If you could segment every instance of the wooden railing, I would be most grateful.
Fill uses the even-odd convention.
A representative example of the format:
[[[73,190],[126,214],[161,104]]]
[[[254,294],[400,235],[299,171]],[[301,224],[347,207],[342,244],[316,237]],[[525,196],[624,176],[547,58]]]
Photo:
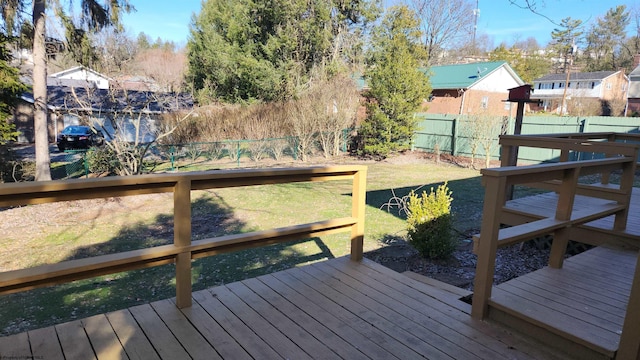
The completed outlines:
[[[549,263],[550,266],[558,268],[562,266],[571,227],[615,214],[614,230],[623,230],[626,224],[637,158],[637,152],[632,156],[620,156],[596,160],[574,161],[560,163],[525,166],[511,166],[482,170],[485,192],[482,223],[477,246],[477,261],[472,310],[472,316],[481,319],[487,315],[495,268],[496,251],[499,247],[525,241],[544,234],[554,234]],[[551,180],[558,197],[555,212],[546,218],[502,229],[501,215],[505,212],[508,191],[515,185],[524,184],[543,184]],[[610,173],[614,171],[622,171],[620,185],[616,186],[611,185],[604,187],[598,184],[578,184],[579,177],[584,175]],[[585,209],[574,209],[574,199],[578,192],[588,193],[592,197],[610,200]]]
[[[501,157],[501,166],[508,166],[517,165],[517,159],[514,155],[519,147],[531,147],[538,148],[557,149],[561,151],[559,161],[568,161],[571,152],[601,153],[610,156],[618,155],[633,156],[629,151],[633,151],[634,147],[620,147],[619,145],[640,145],[640,134],[601,132],[599,133],[573,133],[551,134],[521,135],[504,135],[500,136],[499,142],[502,148]],[[635,151],[639,150],[636,146]]]
[[[176,263],[176,305],[181,308],[191,306],[191,261],[196,258],[299,239],[340,232],[351,232],[351,258],[358,261],[362,259],[363,249],[366,179],[366,167],[362,166],[321,167],[218,171],[172,174],[158,174],[127,177],[7,184],[0,186],[0,207],[36,204],[74,200],[173,192],[174,214],[174,239],[173,244],[69,261],[0,273],[0,295],[135,269],[144,268],[172,263]],[[352,179],[352,217],[337,218],[280,228],[192,241],[191,236],[191,191],[196,190],[270,184],[339,180]]]

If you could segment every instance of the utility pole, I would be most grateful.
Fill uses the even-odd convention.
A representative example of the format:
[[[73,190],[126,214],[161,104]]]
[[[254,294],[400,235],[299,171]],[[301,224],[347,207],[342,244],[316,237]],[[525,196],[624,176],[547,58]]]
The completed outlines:
[[[476,52],[476,37],[477,29],[478,19],[480,15],[479,2],[479,0],[476,0],[476,7],[473,11],[474,19],[474,24],[472,40],[472,44],[474,53]]]
[[[570,73],[573,60],[573,56],[577,48],[576,47],[574,41],[571,47],[568,52],[568,56],[567,65],[565,69],[566,75],[561,106],[560,116],[563,116],[566,110],[567,90],[569,86],[570,77]]]

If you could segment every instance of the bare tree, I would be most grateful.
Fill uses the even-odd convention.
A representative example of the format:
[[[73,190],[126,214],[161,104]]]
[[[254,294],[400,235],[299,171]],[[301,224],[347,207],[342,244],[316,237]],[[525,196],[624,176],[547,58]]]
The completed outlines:
[[[319,111],[317,120],[318,126],[318,139],[325,158],[336,156],[340,153],[340,147],[343,142],[343,131],[354,126],[356,114],[359,106],[359,94],[352,79],[337,76],[317,86],[318,87],[317,96],[313,96],[320,107],[324,107],[325,112]]]
[[[135,59],[135,65],[132,70],[149,77],[155,81],[160,86],[163,91],[173,92],[177,92],[182,90],[184,75],[187,68],[187,57],[183,50],[175,51],[169,48],[150,48],[139,52]]]
[[[469,0],[411,0],[411,5],[413,9],[418,15],[421,21],[425,47],[427,52],[427,63],[433,64],[438,55],[450,46],[452,42],[459,40],[461,38],[468,38],[472,37],[474,24],[473,7]]]
[[[318,129],[317,114],[323,112],[319,105],[311,96],[308,95],[300,99],[290,102],[290,108],[287,112],[289,125],[296,140],[295,148],[302,161],[307,161],[307,157],[312,151]]]
[[[487,114],[477,114],[469,117],[463,132],[469,139],[471,151],[471,167],[475,169],[474,160],[479,148],[483,148],[485,155],[485,168],[490,166],[491,155],[494,147],[497,143],[497,139],[501,132],[503,121],[502,117],[498,116],[494,116]]]

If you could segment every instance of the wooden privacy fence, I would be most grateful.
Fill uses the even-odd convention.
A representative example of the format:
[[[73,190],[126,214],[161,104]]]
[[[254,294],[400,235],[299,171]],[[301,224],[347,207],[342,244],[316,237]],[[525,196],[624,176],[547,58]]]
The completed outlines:
[[[366,166],[335,166],[323,167],[214,171],[177,174],[160,174],[126,177],[60,181],[5,184],[0,189],[0,207],[26,205],[75,200],[173,192],[174,214],[174,239],[173,244],[69,261],[0,273],[0,295],[119,272],[174,263],[176,267],[176,305],[181,308],[191,306],[191,263],[192,259],[293,240],[340,232],[351,232],[351,259],[362,260],[363,247],[366,180]],[[191,191],[196,190],[301,182],[327,181],[352,179],[352,217],[337,218],[285,227],[191,241]]]

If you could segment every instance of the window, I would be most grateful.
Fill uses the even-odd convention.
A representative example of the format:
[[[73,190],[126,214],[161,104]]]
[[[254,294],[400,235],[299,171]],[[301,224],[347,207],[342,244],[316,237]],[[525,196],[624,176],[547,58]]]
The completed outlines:
[[[559,89],[564,88],[564,83],[559,83],[558,86]]]
[[[483,109],[487,109],[488,105],[489,97],[487,96],[483,96],[482,99],[481,104],[481,108]]]
[[[507,101],[505,102],[504,103],[504,110],[510,110],[511,108],[511,102]]]
[[[612,86],[611,87],[611,83],[607,83],[606,85],[606,89],[609,90],[611,90]]]
[[[591,82],[591,89],[594,89],[595,87],[595,82]]]

